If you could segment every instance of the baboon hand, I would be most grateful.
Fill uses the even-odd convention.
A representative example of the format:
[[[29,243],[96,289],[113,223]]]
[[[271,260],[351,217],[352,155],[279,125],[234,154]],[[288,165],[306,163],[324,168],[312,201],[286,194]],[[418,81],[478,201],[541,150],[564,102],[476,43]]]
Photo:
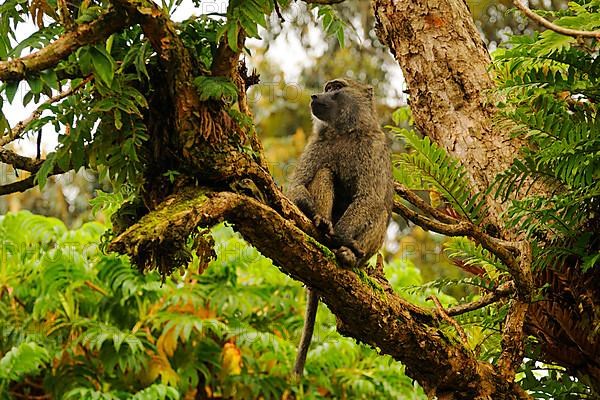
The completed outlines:
[[[347,244],[354,253],[358,258],[362,258],[365,254],[360,245],[356,240],[350,240]]]
[[[333,225],[329,219],[325,218],[318,214],[316,214],[313,219],[313,221],[318,230],[323,234],[330,237],[334,235]]]
[[[355,267],[357,263],[357,259],[353,251],[349,248],[345,246],[341,246],[339,249],[335,250],[335,254],[338,261],[340,265],[344,268],[351,268]]]
[[[365,255],[364,251],[357,240],[353,239],[348,239],[341,237],[338,235],[332,235],[332,241],[335,247],[346,247],[354,253],[357,258],[361,258]]]

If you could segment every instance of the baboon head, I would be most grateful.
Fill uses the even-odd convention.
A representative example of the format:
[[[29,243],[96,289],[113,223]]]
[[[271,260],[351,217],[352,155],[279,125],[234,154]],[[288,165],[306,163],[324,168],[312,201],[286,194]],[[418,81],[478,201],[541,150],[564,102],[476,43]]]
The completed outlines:
[[[377,123],[374,104],[373,87],[353,80],[342,78],[344,79],[335,79],[326,83],[323,93],[313,94],[311,97],[311,110],[313,115],[321,121],[337,129],[344,130],[348,130],[354,128],[358,123],[371,122]]]

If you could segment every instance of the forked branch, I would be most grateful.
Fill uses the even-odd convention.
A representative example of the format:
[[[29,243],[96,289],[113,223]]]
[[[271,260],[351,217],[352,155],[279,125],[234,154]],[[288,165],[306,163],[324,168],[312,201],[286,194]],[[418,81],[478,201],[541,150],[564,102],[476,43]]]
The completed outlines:
[[[496,302],[500,299],[508,296],[514,293],[514,283],[511,281],[502,284],[492,291],[486,293],[476,300],[468,303],[460,304],[447,308],[446,313],[450,316],[454,316],[459,315],[482,308]]]
[[[516,368],[521,364],[524,351],[524,322],[533,291],[533,280],[531,270],[531,249],[528,242],[508,242],[492,237],[468,220],[458,220],[443,214],[423,200],[403,185],[397,183],[395,188],[397,193],[423,212],[439,220],[427,217],[411,209],[400,201],[395,201],[394,210],[408,220],[424,228],[450,236],[467,236],[498,257],[506,266],[513,279],[516,290],[516,297],[512,299],[507,316],[505,320],[502,338],[502,351],[498,363],[500,372],[504,379],[510,382],[514,380]],[[438,311],[441,316],[455,326],[449,315],[455,315],[485,306],[510,293],[511,288],[507,285],[500,290],[488,294],[475,302],[442,312],[438,304]],[[460,337],[465,340],[464,333]],[[459,335],[461,331],[457,328]]]
[[[399,201],[394,202],[394,211],[415,224],[427,229],[449,236],[466,236],[470,237],[483,247],[497,256],[507,267],[514,280],[517,292],[523,299],[530,299],[533,289],[533,283],[527,257],[516,258],[514,253],[515,249],[515,244],[492,237],[470,221],[464,220],[456,220],[448,216],[440,216],[441,212],[425,202],[400,183],[395,184],[396,193],[402,196],[414,206],[420,209],[422,213],[413,210]],[[441,222],[425,216],[423,213],[440,218],[450,223]]]

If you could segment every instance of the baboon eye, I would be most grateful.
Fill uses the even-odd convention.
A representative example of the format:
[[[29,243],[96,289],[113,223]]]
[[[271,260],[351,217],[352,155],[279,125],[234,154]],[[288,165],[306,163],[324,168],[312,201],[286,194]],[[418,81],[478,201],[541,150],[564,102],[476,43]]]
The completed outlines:
[[[344,85],[340,82],[331,82],[327,84],[325,88],[325,92],[329,92],[338,90],[344,87]]]

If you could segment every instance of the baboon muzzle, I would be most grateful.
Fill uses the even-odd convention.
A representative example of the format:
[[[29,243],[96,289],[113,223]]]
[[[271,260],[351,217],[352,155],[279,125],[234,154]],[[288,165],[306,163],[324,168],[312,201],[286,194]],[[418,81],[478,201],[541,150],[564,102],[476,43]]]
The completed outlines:
[[[312,114],[323,121],[326,116],[329,109],[329,105],[326,98],[322,98],[325,96],[320,96],[314,93],[311,97],[311,110]]]

